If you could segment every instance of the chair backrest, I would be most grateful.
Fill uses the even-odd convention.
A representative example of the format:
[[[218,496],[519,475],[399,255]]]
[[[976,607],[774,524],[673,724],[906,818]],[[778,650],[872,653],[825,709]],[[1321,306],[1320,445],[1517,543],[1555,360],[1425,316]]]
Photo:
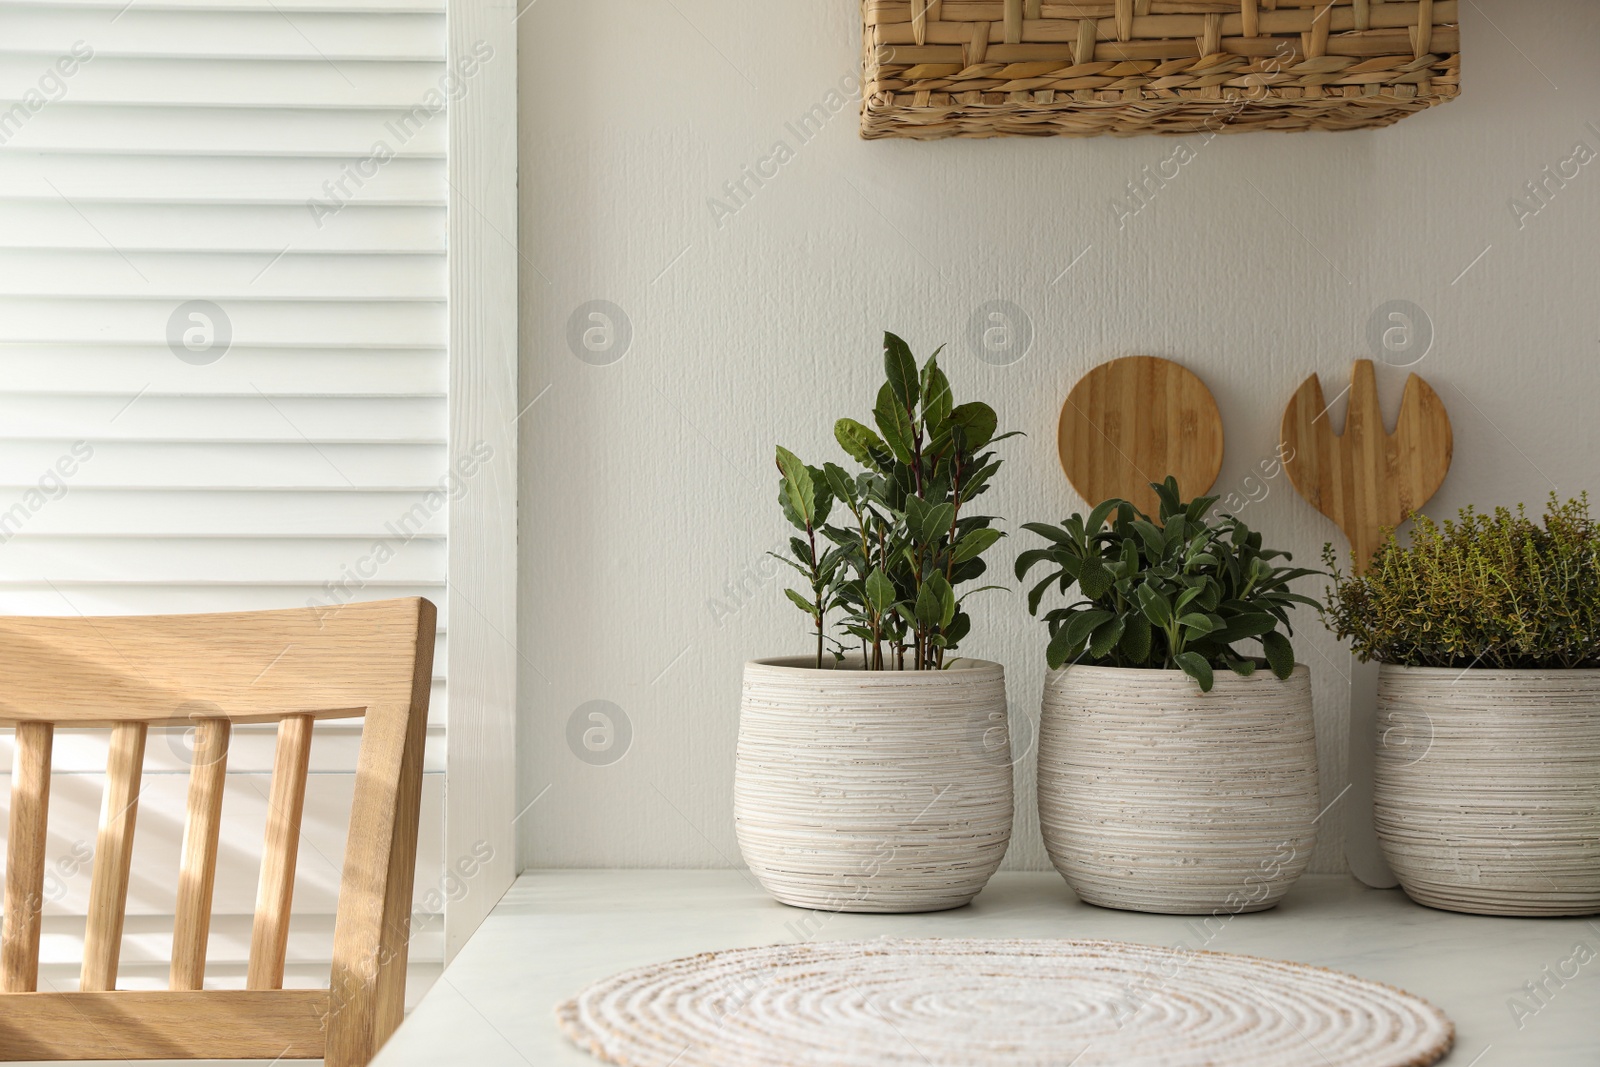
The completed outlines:
[[[0,970],[0,1060],[325,1057],[331,1067],[365,1065],[401,1020],[436,612],[427,599],[409,598],[327,608],[206,615],[81,618],[0,617],[0,723],[16,733]],[[196,730],[168,991],[115,990],[146,736],[150,726],[186,726]],[[79,991],[37,992],[52,742],[55,726],[111,729],[105,791],[93,864]],[[358,716],[364,720],[334,934],[332,973],[327,991],[281,988],[313,721]],[[279,723],[262,865],[245,990],[202,990],[230,731],[234,723]]]

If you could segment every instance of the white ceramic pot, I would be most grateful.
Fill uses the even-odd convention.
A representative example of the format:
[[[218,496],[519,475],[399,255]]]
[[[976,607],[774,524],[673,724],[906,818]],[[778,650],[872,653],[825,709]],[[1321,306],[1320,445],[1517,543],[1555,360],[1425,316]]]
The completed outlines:
[[[1071,666],[1051,672],[1046,681],[1039,734],[1038,794],[1041,830],[1054,865],[1081,900],[1106,907],[1172,914],[1236,914],[1274,907],[1308,865],[1320,810],[1309,668],[1301,665],[1284,681],[1264,669],[1247,678],[1219,670],[1210,694],[1179,670]]]
[[[1406,893],[1415,901],[1436,908],[1481,914],[1519,916],[1583,915],[1600,912],[1600,670],[1526,670],[1414,668],[1382,664],[1379,673],[1374,802],[1376,828],[1382,850]]]
[[[807,657],[751,661],[745,667],[735,786],[736,831],[743,858],[762,885],[780,902],[823,911],[918,912],[962,907],[980,891],[1001,862],[1010,837],[1013,808],[1003,669],[995,663],[963,659],[944,671],[862,671],[849,660],[841,668],[816,670]]]

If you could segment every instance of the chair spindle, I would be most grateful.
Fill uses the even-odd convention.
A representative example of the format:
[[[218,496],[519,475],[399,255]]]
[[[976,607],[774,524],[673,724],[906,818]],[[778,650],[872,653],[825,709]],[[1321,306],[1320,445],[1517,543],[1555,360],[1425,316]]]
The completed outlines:
[[[228,719],[204,719],[197,723],[187,805],[186,827],[181,861],[169,985],[172,990],[199,990],[203,987],[218,851],[219,836],[231,727]]]
[[[82,991],[108,991],[115,988],[122,937],[147,729],[146,722],[118,722],[112,727],[105,788],[95,854],[92,863],[92,877],[80,985]]]
[[[5,992],[36,992],[37,985],[47,840],[47,827],[53,724],[45,722],[27,722],[16,725],[8,847],[3,945],[0,949],[0,982]]]
[[[270,791],[264,850],[253,929],[246,987],[254,990],[282,988],[298,848],[304,804],[313,721],[311,716],[291,716],[280,721]]]

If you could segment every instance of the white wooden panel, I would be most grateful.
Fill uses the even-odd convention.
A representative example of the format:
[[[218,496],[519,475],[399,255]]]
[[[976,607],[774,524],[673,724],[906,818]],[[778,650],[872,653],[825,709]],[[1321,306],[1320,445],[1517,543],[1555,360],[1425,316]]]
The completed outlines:
[[[446,257],[442,254],[394,255],[283,254],[264,269],[261,257],[254,255],[176,252],[141,252],[136,260],[141,280],[115,251],[104,248],[79,250],[0,250],[0,292],[25,295],[120,296],[165,297],[176,302],[204,292],[211,300],[315,299],[321,301],[368,300],[399,301],[436,301],[445,288]]]
[[[19,198],[57,203],[65,196],[87,213],[99,202],[191,204],[241,203],[287,205],[303,209],[307,198],[327,196],[323,183],[338,180],[343,168],[326,159],[270,158],[120,156],[88,152],[68,155],[7,153],[0,169],[0,198]],[[441,160],[425,158],[396,158],[383,166],[358,187],[348,184],[354,203],[413,206],[442,203],[445,167]]]
[[[437,157],[442,154],[446,121],[442,97],[431,110],[420,105],[415,112],[395,110],[282,110],[194,107],[83,106],[74,100],[45,108],[8,138],[6,149],[16,151],[40,149],[63,153],[82,151],[145,155],[216,155],[326,157],[349,160],[375,156],[374,173],[385,156]],[[337,167],[329,168],[337,178]]]
[[[436,484],[445,468],[444,447],[429,445],[252,444],[198,445],[138,442],[102,444],[69,480],[72,488],[88,486],[127,488],[248,488],[406,489],[424,490]],[[10,506],[4,487],[31,487],[69,451],[71,441],[20,441],[0,450],[0,501]]]
[[[442,14],[446,8],[443,0],[236,0],[139,0],[140,6],[148,10],[192,11],[280,11],[291,13],[307,11],[380,14],[429,12]],[[127,0],[2,0],[0,9],[47,5],[89,11],[102,11],[112,16],[127,6]]]
[[[220,362],[201,367],[177,361],[165,344],[140,346],[0,345],[0,380],[7,384],[6,394],[115,394],[130,398],[146,390],[157,394],[179,392],[194,396],[227,395],[312,396],[443,396],[445,387],[445,362],[442,349],[321,349],[309,347],[262,349],[235,343]]]
[[[115,249],[128,259],[130,284],[142,281],[137,264],[138,251],[204,250],[261,253],[259,267],[265,271],[275,257],[286,252],[443,252],[446,214],[440,208],[371,206],[353,199],[335,214],[318,218],[302,203],[290,206],[126,204],[116,203],[74,204],[58,198],[54,201],[0,201],[0,232],[10,247],[100,250]],[[341,176],[337,164],[329,161],[325,179],[334,180]],[[9,162],[9,154],[0,153],[0,159]]]
[[[302,342],[317,345],[391,346],[410,342],[427,345],[444,345],[447,334],[447,316],[443,303],[387,302],[224,301],[221,306],[231,322],[232,335],[259,345],[290,345]],[[0,298],[0,318],[7,336],[26,343],[88,343],[133,344],[158,342],[166,337],[170,320],[179,305],[172,300],[134,300],[19,298]]]
[[[178,64],[168,60],[97,56],[72,76],[66,100],[72,104],[229,106],[238,108],[295,107],[322,109],[394,109],[396,101],[419,103],[431,100],[428,94],[439,89],[440,69],[436,63],[347,64],[346,73],[319,59],[266,64],[221,60],[193,60]],[[0,66],[0,100],[17,100],[38,85],[37,63],[11,62]],[[152,11],[155,6],[140,0],[139,7]]]
[[[25,615],[198,613],[237,610],[296,608],[330,603],[328,591],[321,585],[142,585],[134,583],[63,585],[0,583],[0,614]],[[441,623],[446,610],[445,585],[441,584],[386,586],[364,599],[377,599],[386,596],[423,596],[439,606]],[[442,677],[445,668],[436,663],[436,677]],[[440,650],[444,647],[445,633],[439,633]]]
[[[239,397],[212,397],[199,404],[191,397],[145,392],[124,396],[64,396],[32,395],[16,399],[0,394],[0,440],[66,438],[86,427],[104,427],[96,436],[96,442],[184,440],[207,442],[297,442],[444,443],[446,412],[441,398],[330,398],[272,397],[265,393]]]
[[[76,40],[89,41],[96,57],[137,56],[184,58],[321,60],[330,63],[364,60],[430,61],[443,59],[443,15],[425,13],[375,16],[353,13],[246,11],[231,9],[171,11],[134,3],[117,19],[104,10],[25,5],[7,6],[7,33],[0,50],[9,53],[32,53],[43,64],[68,51]],[[26,62],[26,56],[16,55],[5,62]],[[355,81],[356,72],[345,72]]]
[[[388,534],[397,526],[422,538],[443,539],[445,532],[447,508],[417,510],[420,493],[312,491],[233,491],[224,498],[209,491],[105,490],[74,488],[30,517],[18,539],[62,535],[110,538],[141,537],[229,537],[260,536],[338,538],[361,541]],[[117,515],[117,529],[107,529],[106,515]]]
[[[114,581],[134,573],[142,583],[293,583],[319,575],[332,582],[354,582],[364,589],[376,581],[410,584],[426,583],[442,573],[445,561],[443,543],[434,539],[412,539],[394,533],[368,541],[298,538],[265,539],[259,538],[127,538],[110,547],[103,538],[17,537],[6,543],[5,564],[6,580],[19,583],[48,581],[61,585]]]
[[[451,5],[449,50],[452,66],[487,43],[502,59],[485,69],[452,113],[450,150],[451,341],[450,438],[453,455],[486,444],[504,458],[481,473],[481,482],[451,509],[449,600],[464,635],[458,648],[457,725],[448,771],[453,784],[446,840],[446,853],[460,852],[487,835],[497,856],[486,877],[489,892],[467,897],[447,909],[447,959],[476,930],[519,869],[516,850],[518,677],[522,663],[533,664],[518,648],[518,500],[519,362],[518,283],[521,255],[512,241],[518,231],[517,22],[497,0],[458,0]]]

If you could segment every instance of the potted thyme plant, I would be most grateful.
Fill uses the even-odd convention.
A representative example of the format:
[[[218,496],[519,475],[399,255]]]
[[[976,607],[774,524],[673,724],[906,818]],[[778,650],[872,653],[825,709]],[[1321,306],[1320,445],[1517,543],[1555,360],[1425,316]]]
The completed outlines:
[[[754,660],[745,667],[735,790],[736,832],[745,861],[766,889],[782,903],[831,911],[929,911],[962,906],[980,891],[1004,856],[1012,827],[1012,786],[1009,754],[984,749],[983,739],[1004,741],[1006,702],[1002,667],[953,655],[972,625],[966,602],[986,569],[982,554],[1004,535],[975,506],[1000,466],[996,414],[983,403],[956,404],[935,352],[920,368],[904,340],[886,333],[883,352],[886,380],[878,393],[871,425],[846,417],[835,423],[835,438],[858,471],[830,462],[811,467],[780,446],[777,457],[781,511],[794,530],[788,554],[775,554],[801,577],[785,594],[805,614],[815,647],[804,656]]]
[[[1381,848],[1408,896],[1431,907],[1482,914],[1528,916],[1600,913],[1600,534],[1584,495],[1563,503],[1552,493],[1541,523],[1520,507],[1483,514],[1468,508],[1441,524],[1419,515],[1404,545],[1391,530],[1366,571],[1347,576],[1337,572],[1331,545],[1324,553],[1333,577],[1324,618],[1338,637],[1351,639],[1357,657],[1380,661],[1374,794],[1375,823]]]
[[[1054,569],[1029,592],[1029,611],[1037,615],[1045,593],[1077,587],[1081,600],[1045,613],[1050,636],[1039,738],[1038,795],[1041,830],[1053,863],[1079,897],[1096,905],[1149,912],[1231,914],[1268,909],[1280,900],[1309,863],[1319,799],[1309,668],[1294,661],[1289,614],[1296,604],[1317,603],[1289,589],[1290,582],[1313,572],[1274,563],[1288,553],[1262,548],[1262,536],[1231,515],[1208,522],[1214,496],[1182,503],[1175,480],[1153,485],[1160,505],[1154,518],[1115,498],[1058,525],[1025,524],[1047,544],[1021,553],[1015,566],[1019,580],[1040,563]]]

